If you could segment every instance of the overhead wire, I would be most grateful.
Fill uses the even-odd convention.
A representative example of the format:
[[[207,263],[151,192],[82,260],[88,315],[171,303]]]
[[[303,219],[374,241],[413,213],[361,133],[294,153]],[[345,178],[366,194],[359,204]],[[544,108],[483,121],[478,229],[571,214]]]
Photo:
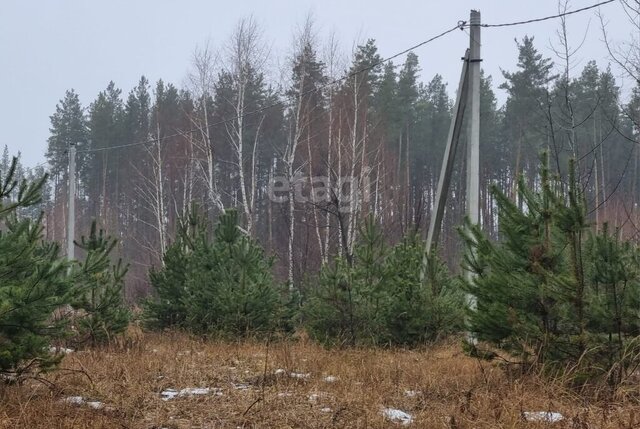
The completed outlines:
[[[615,2],[617,0],[607,0],[592,5],[577,9],[553,15],[537,18],[513,22],[494,24],[480,24],[481,27],[490,28],[523,25],[538,22],[559,18],[582,12]]]

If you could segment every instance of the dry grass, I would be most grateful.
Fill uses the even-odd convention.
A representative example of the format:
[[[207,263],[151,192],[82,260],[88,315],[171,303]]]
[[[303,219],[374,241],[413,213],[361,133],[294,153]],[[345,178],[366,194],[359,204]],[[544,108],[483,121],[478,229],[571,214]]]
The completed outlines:
[[[126,428],[375,428],[401,426],[385,420],[381,413],[381,407],[399,408],[414,416],[412,427],[439,428],[515,428],[519,427],[614,428],[636,428],[635,414],[640,414],[640,405],[628,399],[613,403],[592,403],[552,384],[539,382],[535,377],[510,381],[502,370],[493,364],[477,361],[463,355],[458,344],[443,345],[419,351],[353,349],[332,351],[307,342],[275,342],[268,346],[257,342],[230,343],[206,342],[174,333],[170,334],[147,334],[127,344],[104,349],[72,353],[66,357],[60,370],[46,375],[47,383],[31,380],[19,385],[0,387],[0,427],[51,428]],[[159,397],[163,388],[214,387],[222,389],[222,395],[193,396],[164,401]],[[524,422],[521,411],[558,411],[568,418],[556,424]],[[105,402],[106,408],[98,410],[65,403],[60,400],[71,394]],[[277,367],[292,372],[311,374],[308,379],[297,379],[284,374],[274,375]],[[329,384],[324,378],[329,375],[337,377],[337,381]],[[248,390],[235,388],[240,383],[249,384]],[[416,391],[415,396],[408,396],[406,391]]]

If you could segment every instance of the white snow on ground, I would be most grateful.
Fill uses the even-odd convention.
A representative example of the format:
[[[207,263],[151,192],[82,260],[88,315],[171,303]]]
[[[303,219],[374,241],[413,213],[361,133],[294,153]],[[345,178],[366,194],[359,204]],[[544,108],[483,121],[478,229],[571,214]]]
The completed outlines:
[[[162,399],[166,401],[174,398],[178,396],[179,393],[180,392],[174,389],[167,389],[161,392]]]
[[[336,382],[338,381],[338,377],[330,375],[328,377],[327,375],[324,379],[325,382],[330,383]]]
[[[162,399],[166,401],[179,397],[214,394],[217,396],[222,396],[223,394],[222,389],[218,388],[185,388],[180,390],[172,389],[166,389],[161,392]]]
[[[537,412],[523,412],[524,419],[527,421],[538,422],[543,422],[554,423],[562,421],[565,417],[563,415],[557,412],[535,411]]]
[[[288,392],[280,392],[276,395],[279,397],[291,397],[292,395],[292,393]]]
[[[408,425],[413,422],[413,417],[409,414],[401,410],[392,408],[383,408],[382,413],[384,417],[391,421],[400,423],[404,425]]]
[[[291,373],[288,373],[289,377],[299,379],[306,379],[310,378],[311,374],[309,373],[289,372]],[[283,375],[287,374],[287,370],[280,368],[279,368],[274,371],[275,376],[276,375]]]
[[[232,383],[233,388],[237,390],[242,390],[242,391],[251,389],[253,387],[249,384],[245,383],[237,383],[239,384]]]
[[[419,392],[414,390],[405,390],[404,395],[408,397],[414,397],[418,396]]]
[[[326,398],[330,396],[328,393],[324,392],[315,392],[317,393],[313,393],[308,396],[308,400],[311,402],[317,402],[322,398]]]
[[[0,373],[0,379],[10,383],[16,382],[18,379],[18,377],[14,374],[6,374]]]
[[[74,350],[69,348],[59,347],[54,346],[50,346],[49,349],[48,349],[50,353],[57,354],[68,354],[74,352]]]
[[[106,406],[102,402],[98,401],[89,401],[85,398],[81,396],[70,396],[62,399],[62,403],[63,402],[75,405],[85,405],[91,408],[96,409],[102,409]]]
[[[333,412],[332,411],[332,409],[328,407],[326,407],[319,410],[322,412],[327,413]]]

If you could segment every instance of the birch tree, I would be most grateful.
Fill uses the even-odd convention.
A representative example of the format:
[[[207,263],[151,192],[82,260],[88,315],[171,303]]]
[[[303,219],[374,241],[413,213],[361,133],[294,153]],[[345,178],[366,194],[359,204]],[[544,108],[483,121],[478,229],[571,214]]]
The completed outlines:
[[[288,136],[282,159],[288,184],[288,212],[287,216],[288,228],[287,252],[288,256],[288,279],[290,287],[294,286],[294,268],[295,264],[294,247],[296,227],[296,189],[300,188],[304,170],[307,169],[307,180],[314,183],[312,164],[311,140],[315,138],[315,128],[322,116],[323,106],[323,95],[321,91],[326,79],[323,73],[324,66],[317,58],[312,19],[308,17],[296,38],[291,63],[291,79],[289,89],[286,93],[290,106],[288,110]],[[313,212],[319,249],[322,253],[322,241],[318,228],[318,220],[314,205]],[[307,149],[306,160],[301,152],[305,143]],[[311,193],[313,199],[314,192],[312,188]]]
[[[225,123],[226,132],[234,157],[232,162],[236,168],[241,209],[245,217],[246,232],[253,236],[254,224],[256,187],[256,161],[257,149],[260,143],[261,129],[265,114],[261,112],[260,99],[264,98],[263,77],[263,70],[268,57],[268,51],[262,39],[262,31],[252,17],[241,20],[236,27],[232,36],[226,46],[226,60],[224,73],[230,79],[232,89],[231,96],[225,100],[233,114],[233,119]]]
[[[192,124],[197,130],[196,136],[191,137],[190,143],[197,148],[198,152],[204,155],[204,159],[198,162],[205,186],[209,203],[220,211],[224,211],[224,205],[218,187],[218,182],[216,176],[216,152],[212,136],[210,118],[211,118],[212,96],[215,86],[216,69],[218,61],[218,55],[207,42],[204,47],[195,49],[192,59],[192,68],[188,77],[192,92],[197,101],[197,106],[191,119]]]

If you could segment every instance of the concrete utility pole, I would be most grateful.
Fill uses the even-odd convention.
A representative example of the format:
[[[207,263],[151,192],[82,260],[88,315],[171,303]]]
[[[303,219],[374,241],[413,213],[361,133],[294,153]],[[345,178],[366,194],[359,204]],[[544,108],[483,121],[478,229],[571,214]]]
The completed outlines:
[[[74,249],[75,227],[75,205],[76,171],[76,143],[70,143],[68,153],[69,153],[68,190],[69,190],[68,201],[67,232],[67,258],[70,260],[74,259]]]
[[[420,275],[420,281],[424,280],[427,271],[428,259],[429,253],[437,249],[451,178],[453,171],[456,154],[463,121],[468,99],[469,81],[468,77],[469,65],[469,51],[468,48],[463,59],[463,64],[452,119],[445,147],[445,151],[437,188],[435,203],[431,215],[429,227],[427,234],[427,241],[423,257]]]
[[[435,203],[432,211],[420,276],[423,280],[427,269],[428,254],[437,248],[452,174],[456,151],[464,118],[468,117],[468,135],[466,159],[467,163],[466,182],[466,213],[472,223],[480,224],[479,178],[480,102],[480,66],[481,58],[480,54],[481,40],[480,35],[481,25],[480,12],[472,10],[470,14],[470,46],[465,54],[452,121],[446,143],[444,157],[438,184]],[[475,301],[470,296],[470,305],[475,307]],[[467,278],[471,280],[472,273],[467,272]]]
[[[449,130],[440,174],[436,194],[436,202],[434,206],[430,221],[427,238],[427,251],[430,252],[436,248],[439,240],[440,231],[452,174],[453,173],[454,163],[466,107],[468,100],[468,78],[469,50],[467,50],[463,59],[463,65],[457,92],[456,102],[453,111],[453,115]],[[426,259],[422,262],[426,265]]]
[[[470,14],[470,45],[469,68],[469,102],[470,112],[468,125],[469,129],[468,133],[469,137],[467,145],[466,209],[466,213],[472,224],[480,224],[480,214],[479,187],[480,165],[479,161],[480,147],[480,66],[481,58],[480,54],[481,48],[481,17],[479,11],[472,10]],[[475,299],[470,297],[470,306],[475,307]],[[465,274],[470,281],[473,275],[470,271]]]

